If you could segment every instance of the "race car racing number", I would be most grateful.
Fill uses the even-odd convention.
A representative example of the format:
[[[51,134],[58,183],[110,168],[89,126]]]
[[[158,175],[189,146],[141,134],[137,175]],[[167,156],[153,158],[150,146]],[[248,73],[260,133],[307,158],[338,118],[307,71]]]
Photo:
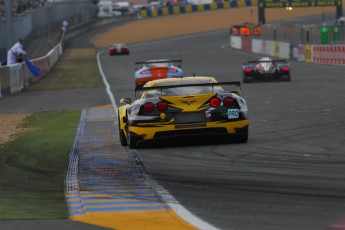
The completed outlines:
[[[228,109],[228,119],[234,119],[239,117],[239,110],[237,109]]]

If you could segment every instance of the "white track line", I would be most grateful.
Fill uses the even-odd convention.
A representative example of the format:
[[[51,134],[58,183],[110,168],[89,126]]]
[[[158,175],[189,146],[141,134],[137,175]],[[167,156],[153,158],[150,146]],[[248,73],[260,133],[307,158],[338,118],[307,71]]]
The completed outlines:
[[[215,227],[204,221],[198,217],[194,215],[182,206],[171,194],[150,177],[149,178],[146,174],[146,177],[150,179],[152,184],[155,184],[155,188],[157,192],[168,204],[175,212],[178,215],[183,219],[198,228],[204,230],[217,230],[219,229]],[[112,105],[115,112],[116,116],[118,116],[117,111],[118,108],[114,97],[110,89],[110,85],[109,84],[102,68],[101,62],[100,59],[100,55],[106,51],[101,51],[97,53],[97,61],[100,73],[102,76],[103,81],[106,87],[106,90],[109,97]]]
[[[104,73],[103,70],[100,60],[100,55],[106,51],[102,51],[97,53],[97,61],[100,73],[102,76],[103,81],[106,87],[106,91],[108,95],[110,100],[115,113],[116,117],[118,116],[117,112],[118,108],[114,97],[111,91],[110,86]]]

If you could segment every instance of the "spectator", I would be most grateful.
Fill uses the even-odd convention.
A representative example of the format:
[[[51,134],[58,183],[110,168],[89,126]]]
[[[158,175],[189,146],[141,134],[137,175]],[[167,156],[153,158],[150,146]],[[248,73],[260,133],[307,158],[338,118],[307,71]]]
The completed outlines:
[[[7,57],[7,65],[12,65],[18,62],[22,62],[23,60],[23,56],[27,54],[26,53],[23,49],[23,40],[21,39],[19,39],[18,42],[13,45],[8,52]]]
[[[63,20],[62,25],[62,31],[65,32],[66,32],[69,26],[69,24],[67,20]]]

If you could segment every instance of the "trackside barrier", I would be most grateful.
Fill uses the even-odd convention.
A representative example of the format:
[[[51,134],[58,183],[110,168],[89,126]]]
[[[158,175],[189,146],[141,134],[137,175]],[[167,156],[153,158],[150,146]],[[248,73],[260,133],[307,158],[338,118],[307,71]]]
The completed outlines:
[[[313,63],[326,64],[340,64],[344,65],[345,63],[345,45],[313,45],[311,50],[312,52],[312,61]]]
[[[232,8],[251,6],[257,6],[258,2],[257,0],[237,0],[239,1],[220,2],[216,3],[204,4],[196,5],[174,6],[167,6],[157,9],[144,9],[140,10],[140,16],[145,18],[146,17],[153,17],[160,16],[173,15],[186,13],[199,12],[213,10]]]
[[[242,47],[242,41],[241,37],[237,36],[231,36],[230,42],[230,46],[236,49],[241,49]]]
[[[252,52],[258,54],[262,54],[263,52],[263,40],[259,39],[253,39],[252,42]]]
[[[26,66],[25,62],[7,66],[0,66],[0,97],[10,94],[20,92],[27,86],[37,81],[48,73],[52,68],[62,54],[62,47],[63,35],[60,42],[51,50],[44,56],[36,59],[30,60],[32,64],[40,69],[40,73],[39,76],[34,76],[29,70]]]
[[[297,60],[299,61],[303,61],[309,63],[322,64],[345,65],[345,45],[302,45],[302,44],[294,48],[294,53],[293,57]]]
[[[24,62],[8,66],[0,66],[0,98],[6,95],[13,93],[21,92],[25,87],[31,84],[36,82],[46,75],[53,67],[61,56],[63,52],[63,47],[64,41],[69,39],[80,34],[91,28],[105,25],[111,23],[115,21],[126,20],[130,20],[133,18],[124,18],[120,19],[114,18],[109,19],[95,20],[91,20],[85,23],[77,25],[67,31],[67,33],[63,34],[58,42],[47,54],[42,57],[30,60],[32,64],[40,69],[40,73],[38,77],[34,76],[29,70]]]
[[[240,49],[246,52],[249,52],[271,56],[278,58],[282,58],[286,59],[290,58],[290,44],[286,42],[271,41],[267,40],[257,39],[252,39],[251,37],[235,36],[231,35],[230,38],[230,45],[231,47],[236,49]]]
[[[247,37],[247,36],[243,37],[242,38],[242,45],[241,49],[246,52],[252,52],[252,37],[250,36]]]
[[[230,38],[230,46],[236,49],[240,49],[246,52],[251,52],[253,53],[271,56],[277,58],[289,59],[291,58],[296,60],[305,62],[309,63],[322,64],[345,65],[345,45],[308,45],[300,44],[296,47],[292,47],[290,43],[286,42],[272,41],[269,40],[253,39],[246,37],[235,36],[231,35]]]

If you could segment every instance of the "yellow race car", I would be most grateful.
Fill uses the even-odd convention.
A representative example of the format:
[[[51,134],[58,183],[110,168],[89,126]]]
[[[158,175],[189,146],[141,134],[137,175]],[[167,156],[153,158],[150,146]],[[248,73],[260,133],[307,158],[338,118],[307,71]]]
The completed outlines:
[[[178,137],[193,136],[233,136],[238,142],[247,142],[248,138],[248,114],[246,100],[240,96],[240,82],[217,82],[214,77],[192,76],[194,77],[174,78],[170,78],[151,81],[147,82],[144,86],[136,89],[136,100],[132,102],[131,98],[124,98],[120,100],[121,105],[118,109],[118,120],[119,136],[122,146],[129,146],[129,148],[137,148],[141,142],[156,140]],[[233,89],[226,90],[228,86]]]

